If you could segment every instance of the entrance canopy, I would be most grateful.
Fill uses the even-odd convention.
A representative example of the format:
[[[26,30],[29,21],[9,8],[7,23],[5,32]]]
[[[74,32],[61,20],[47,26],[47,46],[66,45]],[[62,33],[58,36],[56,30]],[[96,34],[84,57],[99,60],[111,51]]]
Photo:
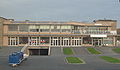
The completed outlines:
[[[94,34],[90,35],[90,37],[107,37],[107,35],[99,35]]]

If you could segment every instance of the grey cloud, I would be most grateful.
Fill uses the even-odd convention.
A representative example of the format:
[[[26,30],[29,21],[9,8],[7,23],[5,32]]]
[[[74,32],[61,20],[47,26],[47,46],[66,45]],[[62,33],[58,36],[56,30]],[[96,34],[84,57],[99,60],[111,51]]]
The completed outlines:
[[[0,16],[2,16],[8,18],[14,18],[16,20],[23,20],[27,19],[34,20],[49,20],[66,21],[74,20],[77,21],[93,21],[95,19],[102,19],[106,18],[111,19],[116,19],[120,23],[120,3],[119,4],[118,0],[0,0]],[[120,27],[120,24],[119,24],[118,23],[118,27]]]

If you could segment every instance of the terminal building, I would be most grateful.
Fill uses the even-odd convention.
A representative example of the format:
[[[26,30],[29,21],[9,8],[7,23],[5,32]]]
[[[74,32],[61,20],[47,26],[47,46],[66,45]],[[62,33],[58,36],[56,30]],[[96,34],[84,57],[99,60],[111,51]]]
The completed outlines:
[[[9,46],[23,46],[28,43],[29,43],[29,48],[38,48],[49,47],[79,47],[83,46],[84,47],[89,46],[100,47],[105,46],[107,47],[112,46],[116,46],[117,30],[116,26],[117,22],[116,20],[94,20],[94,21],[90,23],[82,22],[73,22],[75,21],[69,22],[65,22],[47,21],[31,21],[27,20],[23,21],[16,21],[13,19],[8,19],[1,17],[0,18],[0,46],[4,47]]]

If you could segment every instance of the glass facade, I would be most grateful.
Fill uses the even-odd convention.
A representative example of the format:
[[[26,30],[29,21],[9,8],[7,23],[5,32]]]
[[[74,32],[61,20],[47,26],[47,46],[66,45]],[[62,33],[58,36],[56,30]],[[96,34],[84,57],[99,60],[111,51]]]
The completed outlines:
[[[9,31],[18,31],[18,25],[9,25],[8,28]]]
[[[19,37],[19,44],[27,44],[28,42],[28,37]]]
[[[8,28],[9,31],[13,31],[26,32],[51,32],[49,33],[54,32],[64,32],[78,34],[113,34],[107,29],[110,27],[106,26],[83,26],[69,25],[42,25],[44,24],[40,25],[32,25],[34,24],[30,25],[26,25],[23,24],[19,25],[9,25]]]
[[[30,43],[31,46],[50,45],[48,46],[81,46],[85,45],[98,46],[102,46],[113,45],[115,42],[114,37],[108,37],[108,36],[112,34],[109,29],[109,26],[90,26],[78,25],[64,24],[66,25],[57,24],[59,25],[51,24],[46,25],[48,24],[11,24],[13,25],[8,25],[8,31],[11,32],[15,31],[16,32],[29,32],[29,33],[25,35],[28,35],[33,33],[35,37],[29,36],[31,37],[24,36],[23,38],[22,36],[18,37],[8,37],[8,45],[14,45],[12,46],[19,45]],[[39,33],[42,33],[46,32],[50,35],[48,37],[44,37],[44,34],[42,38],[40,35]],[[102,35],[106,35],[107,37],[91,37],[92,34],[98,36]],[[58,33],[58,37],[52,37],[52,35],[53,33],[53,36],[55,36],[54,34]],[[66,34],[70,37],[68,37],[65,35],[63,34]],[[34,32],[40,32],[35,34],[34,33]],[[36,34],[39,34],[39,35],[36,36]],[[69,34],[69,35],[67,34],[68,32]],[[77,36],[79,37],[74,37]]]
[[[19,25],[19,31],[22,32],[28,32],[28,29],[29,25]]]
[[[29,43],[30,46],[39,46],[43,45],[56,46],[60,46],[58,47],[63,46],[73,46],[71,47],[78,46],[82,46],[86,44],[86,45],[99,46],[104,46],[113,45],[114,43],[114,39],[112,37],[100,38],[92,38],[85,36],[87,37],[8,37],[8,45],[12,46],[21,45]]]
[[[18,44],[18,37],[8,37],[8,45],[13,46],[19,45]]]

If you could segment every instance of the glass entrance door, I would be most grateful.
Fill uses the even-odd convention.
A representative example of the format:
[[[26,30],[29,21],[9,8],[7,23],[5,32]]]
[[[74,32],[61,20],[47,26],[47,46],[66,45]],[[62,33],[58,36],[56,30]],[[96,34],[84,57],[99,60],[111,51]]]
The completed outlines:
[[[99,46],[103,45],[102,44],[102,40],[98,40],[99,42]]]
[[[56,46],[58,45],[58,40],[53,40],[53,45]]]
[[[64,46],[69,46],[69,40],[63,40],[64,42]]]
[[[102,39],[93,39],[93,46],[101,46],[102,44]]]
[[[69,37],[63,37],[63,41],[62,42],[63,46],[69,46],[70,45],[70,41]]]
[[[18,38],[16,37],[8,37],[8,42],[9,40],[8,45],[14,46],[18,45]]]

